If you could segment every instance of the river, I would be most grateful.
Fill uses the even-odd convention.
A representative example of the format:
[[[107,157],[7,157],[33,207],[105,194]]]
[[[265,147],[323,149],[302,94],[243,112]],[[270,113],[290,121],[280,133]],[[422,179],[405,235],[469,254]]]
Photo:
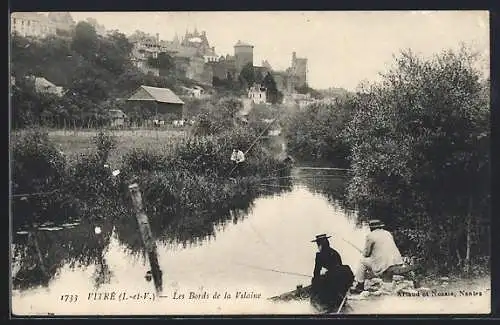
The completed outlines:
[[[114,225],[103,225],[100,234],[82,224],[69,229],[49,231],[39,235],[41,260],[56,260],[46,264],[55,265],[49,280],[44,283],[27,279],[14,289],[12,295],[12,309],[15,314],[22,315],[144,315],[292,314],[315,314],[308,301],[279,303],[270,302],[267,298],[292,290],[299,284],[308,285],[313,268],[316,245],[310,241],[318,234],[325,233],[332,235],[331,244],[341,255],[344,263],[356,269],[361,254],[353,246],[362,247],[367,228],[357,226],[355,213],[347,213],[340,205],[346,179],[344,171],[297,170],[292,173],[292,186],[288,191],[256,198],[249,208],[231,221],[218,225],[213,235],[192,244],[181,244],[158,242],[159,263],[163,273],[163,298],[156,297],[153,281],[147,282],[144,276],[149,269],[148,261],[141,254],[132,252],[120,237]],[[13,262],[13,271],[18,271],[20,262],[24,259],[25,268],[33,269],[37,259],[34,253],[27,253]],[[58,258],[57,247],[71,251],[72,259]],[[27,235],[20,234],[15,237],[17,248],[25,245]],[[96,292],[105,293],[108,299],[113,297],[117,300],[97,300]],[[129,299],[120,302],[123,291]],[[79,296],[76,301],[72,298],[63,295]],[[261,186],[280,186],[265,183]]]

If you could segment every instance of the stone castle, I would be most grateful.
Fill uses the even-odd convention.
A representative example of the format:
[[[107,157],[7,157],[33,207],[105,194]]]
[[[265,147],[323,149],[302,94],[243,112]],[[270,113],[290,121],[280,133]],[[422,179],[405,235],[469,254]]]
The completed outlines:
[[[234,55],[218,56],[214,47],[210,45],[206,32],[195,29],[192,33],[187,31],[180,39],[177,34],[172,41],[164,41],[159,39],[159,33],[154,36],[137,31],[129,39],[133,45],[132,58],[134,64],[145,72],[151,72],[159,76],[160,71],[154,67],[148,66],[147,61],[149,57],[157,58],[159,53],[168,53],[174,60],[178,73],[186,77],[207,85],[212,85],[214,78],[221,80],[236,80],[244,66],[250,63],[255,69],[264,75],[268,72],[272,73],[279,90],[284,93],[294,93],[296,88],[307,86],[307,58],[297,58],[295,51],[292,55],[291,66],[284,71],[274,71],[267,61],[263,61],[261,66],[255,66],[254,61],[254,46],[239,40],[234,46]]]

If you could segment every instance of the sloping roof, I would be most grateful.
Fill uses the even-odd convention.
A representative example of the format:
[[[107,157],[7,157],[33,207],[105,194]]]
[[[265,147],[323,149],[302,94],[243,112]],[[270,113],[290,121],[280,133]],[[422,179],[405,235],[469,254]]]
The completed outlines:
[[[39,87],[48,88],[53,88],[57,87],[56,85],[49,81],[45,78],[43,77],[35,77],[35,85]]]
[[[241,40],[237,40],[239,41],[234,45],[235,47],[240,46],[250,47],[254,47],[254,46],[248,43],[242,42]]]
[[[162,103],[181,104],[185,103],[173,92],[167,88],[162,88],[147,86],[143,85],[130,96],[126,101],[154,101]]]

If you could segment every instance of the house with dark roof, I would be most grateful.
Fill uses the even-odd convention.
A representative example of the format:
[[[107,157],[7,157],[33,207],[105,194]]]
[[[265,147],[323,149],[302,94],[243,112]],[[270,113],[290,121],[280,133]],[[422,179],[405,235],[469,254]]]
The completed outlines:
[[[143,111],[144,115],[156,119],[160,117],[164,120],[182,119],[184,103],[173,91],[167,88],[163,88],[147,86],[142,85],[135,91],[132,94],[126,101],[137,107],[138,106],[140,111]]]

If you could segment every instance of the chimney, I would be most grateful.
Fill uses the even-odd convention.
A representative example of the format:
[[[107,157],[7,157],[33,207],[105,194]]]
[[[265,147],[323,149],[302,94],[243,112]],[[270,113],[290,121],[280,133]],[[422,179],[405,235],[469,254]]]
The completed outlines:
[[[159,43],[159,33],[156,33],[156,41],[158,45]]]
[[[296,52],[294,52],[296,51],[292,52],[292,60],[295,61],[296,59]]]

